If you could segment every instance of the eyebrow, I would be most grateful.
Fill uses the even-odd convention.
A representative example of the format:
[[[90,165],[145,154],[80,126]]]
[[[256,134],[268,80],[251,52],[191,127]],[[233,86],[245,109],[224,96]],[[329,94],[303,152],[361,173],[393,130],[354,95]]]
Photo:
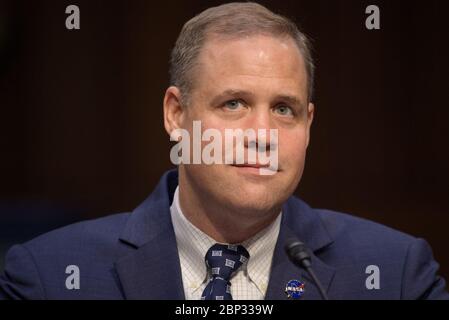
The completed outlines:
[[[211,105],[215,106],[220,103],[225,99],[228,98],[237,96],[244,97],[250,97],[254,95],[250,92],[242,90],[234,89],[228,89],[224,91],[213,97],[212,102],[211,100]]]
[[[236,89],[228,89],[213,97],[211,104],[214,106],[221,102],[225,99],[231,97],[239,96],[244,98],[253,97],[254,95],[253,93],[248,91]],[[280,94],[275,97],[273,101],[281,101],[288,104],[295,105],[304,110],[305,105],[301,99],[295,96],[289,95]]]
[[[278,100],[288,103],[286,104],[294,105],[298,106],[301,110],[304,109],[305,109],[305,105],[301,99],[295,96],[285,95],[280,95],[276,97],[276,100]]]

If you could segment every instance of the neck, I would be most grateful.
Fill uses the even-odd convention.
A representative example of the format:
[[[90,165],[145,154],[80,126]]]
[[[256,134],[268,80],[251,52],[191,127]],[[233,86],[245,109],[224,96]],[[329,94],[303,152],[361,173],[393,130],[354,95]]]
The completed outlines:
[[[242,210],[234,209],[230,206],[225,205],[213,197],[205,195],[201,191],[196,189],[192,184],[188,182],[184,171],[180,167],[179,174],[179,200],[182,211],[185,217],[195,226],[217,242],[233,244],[241,243],[255,235],[262,230],[270,225],[276,218],[280,212],[280,208],[274,208],[268,212],[257,214],[250,212],[242,212]]]

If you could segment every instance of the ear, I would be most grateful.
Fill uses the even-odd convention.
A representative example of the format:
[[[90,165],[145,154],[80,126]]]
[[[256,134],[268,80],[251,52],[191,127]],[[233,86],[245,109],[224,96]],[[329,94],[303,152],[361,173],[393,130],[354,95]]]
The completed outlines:
[[[164,122],[164,126],[169,136],[174,129],[182,128],[182,122],[185,110],[181,103],[181,94],[179,89],[174,86],[170,86],[165,93],[163,104]]]
[[[310,129],[313,121],[314,115],[314,104],[310,102],[308,105],[307,116],[307,136],[306,147],[308,147],[310,139]]]

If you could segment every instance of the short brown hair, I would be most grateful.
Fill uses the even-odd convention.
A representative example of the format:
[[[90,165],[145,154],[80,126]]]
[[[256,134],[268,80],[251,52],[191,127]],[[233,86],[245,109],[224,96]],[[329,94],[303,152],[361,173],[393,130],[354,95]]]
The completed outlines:
[[[191,19],[184,25],[173,49],[171,54],[170,65],[170,85],[177,86],[180,90],[184,100],[188,100],[189,93],[192,88],[191,84],[193,80],[190,75],[200,51],[204,44],[207,37],[211,35],[232,38],[258,34],[289,37],[293,39],[298,47],[303,57],[306,67],[308,87],[308,100],[312,100],[314,76],[314,64],[311,54],[310,43],[306,35],[302,33],[292,21],[282,16],[272,12],[263,6],[256,3],[249,2],[245,3],[230,3],[210,8],[202,12]]]

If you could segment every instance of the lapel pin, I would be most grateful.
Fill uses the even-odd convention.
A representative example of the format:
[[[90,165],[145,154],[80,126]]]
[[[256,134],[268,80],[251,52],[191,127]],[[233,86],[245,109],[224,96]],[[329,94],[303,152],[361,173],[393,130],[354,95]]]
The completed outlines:
[[[286,293],[288,298],[297,299],[301,297],[304,293],[305,289],[304,288],[304,283],[301,282],[297,280],[289,280],[286,286],[285,293]]]

